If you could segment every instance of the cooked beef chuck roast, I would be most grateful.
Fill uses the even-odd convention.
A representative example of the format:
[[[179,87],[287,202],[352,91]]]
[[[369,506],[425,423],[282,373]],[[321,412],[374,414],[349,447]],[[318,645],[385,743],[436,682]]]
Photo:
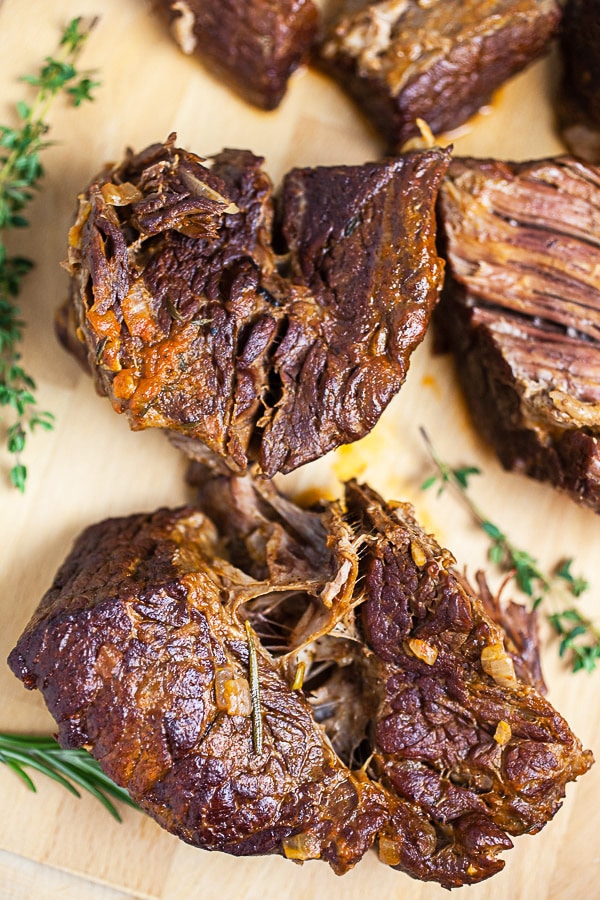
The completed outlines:
[[[310,0],[191,0],[153,0],[154,5],[170,25],[174,38],[185,53],[198,55],[208,68],[225,81],[248,101],[267,110],[276,109],[285,94],[289,77],[307,58],[316,35],[318,20],[318,9]]]
[[[410,355],[423,337],[442,282],[443,264],[436,254],[434,209],[439,183],[448,165],[448,153],[437,149],[361,166],[291,170],[282,185],[280,226],[273,231],[274,207],[271,184],[261,167],[262,160],[245,151],[224,150],[207,166],[194,154],[175,148],[172,141],[129,155],[120,166],[106,169],[87,190],[69,240],[72,309],[63,310],[59,333],[72,321],[78,337],[67,339],[68,347],[82,339],[99,391],[108,395],[117,411],[126,413],[133,428],[162,427],[173,431],[188,454],[202,457],[205,447],[241,471],[254,459],[267,476],[291,470],[369,432],[405,379]],[[271,244],[285,239],[287,255],[276,257]]]
[[[375,2],[341,0],[339,12],[327,28],[319,50],[319,62],[356,100],[393,149],[401,147],[407,139],[419,134],[418,118],[424,119],[435,134],[452,129],[462,124],[490,99],[494,91],[507,79],[522,69],[545,50],[559,23],[560,8],[556,0],[430,0],[382,0]]]
[[[278,852],[295,859],[325,858],[339,874],[355,864],[378,836],[381,860],[420,879],[435,880],[448,887],[479,881],[502,868],[498,853],[512,845],[507,835],[538,831],[556,812],[568,781],[587,771],[592,761],[563,720],[531,684],[517,678],[500,629],[452,570],[452,557],[419,528],[408,505],[387,506],[372,490],[349,483],[344,507],[335,503],[304,512],[279,495],[271,483],[226,475],[203,483],[198,509],[186,508],[105,521],[82,534],[10,657],[11,668],[29,688],[39,687],[59,725],[59,741],[70,748],[88,744],[105,771],[160,823],[190,843],[239,855]],[[250,698],[248,622],[258,650],[259,705]],[[263,722],[263,746],[257,744],[252,717]]]
[[[592,163],[600,163],[600,18],[597,0],[568,0],[564,8],[560,43],[564,68],[562,88],[559,104],[559,117],[562,135],[568,146],[574,153]]]
[[[568,157],[519,164],[458,158],[453,162],[439,200],[449,269],[438,319],[442,341],[447,341],[455,352],[457,367],[476,427],[493,444],[504,466],[548,482],[568,492],[574,500],[600,512],[600,169]]]

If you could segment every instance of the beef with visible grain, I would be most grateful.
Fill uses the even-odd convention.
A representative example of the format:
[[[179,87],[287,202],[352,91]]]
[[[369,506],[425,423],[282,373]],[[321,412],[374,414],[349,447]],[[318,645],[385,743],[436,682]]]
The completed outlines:
[[[600,512],[600,169],[575,159],[564,157],[518,164],[470,159],[454,160],[440,196],[440,210],[449,270],[437,321],[442,339],[450,344],[476,427],[492,443],[505,467],[554,484],[578,502]]]

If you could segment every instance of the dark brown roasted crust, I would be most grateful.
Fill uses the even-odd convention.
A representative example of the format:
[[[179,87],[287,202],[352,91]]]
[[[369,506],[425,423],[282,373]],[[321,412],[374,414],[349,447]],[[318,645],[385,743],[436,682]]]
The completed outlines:
[[[568,492],[576,501],[600,512],[600,190],[600,169],[567,157],[521,164],[463,159],[454,161],[439,199],[449,270],[438,320],[441,334],[454,350],[458,369],[476,427],[493,444],[504,466],[548,482]]]
[[[117,412],[126,412],[132,428],[161,427],[172,430],[190,455],[201,454],[200,443],[239,471],[255,460],[266,475],[289,471],[369,432],[405,379],[410,354],[423,338],[441,283],[444,265],[436,254],[434,209],[439,183],[448,165],[448,153],[438,150],[412,153],[398,159],[359,166],[292,170],[283,183],[281,229],[290,252],[284,260],[273,253],[273,205],[271,184],[258,158],[245,151],[224,150],[208,169],[196,155],[174,147],[172,141],[128,156],[121,166],[105,170],[87,191],[70,234],[69,259],[76,324],[99,390],[110,397]]]
[[[59,727],[59,741],[70,748],[88,744],[106,772],[161,824],[190,843],[239,855],[278,852],[294,858],[324,858],[340,874],[355,864],[378,837],[380,859],[414,876],[450,887],[482,880],[502,868],[498,853],[512,846],[508,834],[538,831],[557,811],[568,781],[585,772],[593,762],[558,714],[528,681],[517,679],[500,627],[487,614],[482,603],[452,572],[452,557],[419,528],[408,505],[386,506],[376,493],[350,482],[346,490],[347,517],[336,503],[304,512],[285,499],[268,483],[228,476],[209,479],[197,468],[202,511],[187,508],[105,521],[82,534],[8,661],[27,687],[39,687]],[[225,708],[219,701],[219,678],[228,666],[227,679],[248,695],[248,644],[243,620],[249,619],[257,636],[264,745],[259,753],[253,738],[250,708]],[[291,687],[301,661],[306,667],[304,693]],[[361,747],[365,763],[355,770]]]
[[[289,77],[307,58],[316,35],[318,20],[318,10],[311,0],[209,0],[153,0],[153,4],[169,24],[174,38],[185,53],[197,55],[213,73],[225,81],[247,101],[267,110],[276,109],[285,94]]]
[[[282,852],[282,841],[308,834],[308,853],[327,860],[339,874],[351,867],[371,845],[386,815],[383,793],[375,784],[358,781],[333,752],[300,692],[292,691],[267,654],[258,655],[264,734],[263,753],[254,752],[250,716],[229,714],[215,704],[215,679],[218,671],[230,666],[231,678],[248,687],[248,642],[236,607],[240,600],[269,591],[218,556],[217,532],[200,512],[187,508],[103,522],[82,534],[9,662],[29,687],[39,686],[59,727],[59,741],[68,748],[89,744],[106,773],[129,791],[133,799],[163,826],[191,844],[240,856]],[[322,590],[332,569],[332,553],[321,547],[320,584],[307,582],[306,589]]]
[[[490,100],[493,93],[504,81],[519,71],[544,51],[557,28],[561,9],[555,0],[441,0],[425,3],[414,0],[401,0],[395,3],[345,1],[340,13],[328,28],[319,49],[319,64],[349,91],[392,148],[400,148],[406,140],[419,134],[417,118],[423,119],[435,134],[456,128]]]
[[[570,150],[582,158],[593,163],[600,163],[600,18],[597,0],[568,0],[564,7],[560,41],[563,64],[563,80],[558,109],[562,135]]]

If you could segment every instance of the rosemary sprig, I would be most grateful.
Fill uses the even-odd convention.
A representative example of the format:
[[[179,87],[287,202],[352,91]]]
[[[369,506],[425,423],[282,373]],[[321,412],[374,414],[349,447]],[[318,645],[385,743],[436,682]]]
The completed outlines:
[[[260,698],[260,688],[256,647],[253,630],[248,620],[246,620],[245,625],[248,646],[249,658],[249,680],[252,705],[253,747],[255,753],[259,755],[262,753],[263,741],[262,712]]]
[[[28,227],[29,221],[21,214],[33,198],[44,173],[39,153],[51,144],[44,138],[49,128],[46,118],[54,99],[61,94],[69,98],[75,106],[92,99],[91,92],[99,83],[91,79],[88,73],[78,72],[75,65],[93,24],[83,25],[81,19],[75,17],[63,30],[57,55],[46,57],[37,75],[25,75],[21,80],[38,89],[32,102],[19,101],[16,105],[17,127],[0,125],[0,407],[7,407],[12,423],[7,422],[6,447],[14,461],[10,469],[10,479],[17,490],[24,491],[28,472],[22,460],[28,434],[39,428],[48,430],[53,428],[53,414],[37,407],[34,392],[37,385],[21,364],[20,346],[25,325],[15,301],[20,292],[23,279],[34,265],[27,257],[8,255],[4,235],[11,229]]]
[[[137,809],[136,805],[125,790],[114,783],[102,770],[97,762],[85,749],[64,749],[52,738],[28,736],[0,733],[0,762],[4,763],[18,775],[30,790],[36,792],[36,787],[26,768],[33,769],[56,781],[77,797],[81,796],[79,788],[85,790],[97,799],[117,821],[121,821],[120,814],[110,798],[114,798]]]
[[[470,477],[481,472],[474,466],[454,468],[440,458],[425,430],[421,428],[421,433],[437,472],[426,480],[421,487],[425,490],[437,483],[439,496],[449,486],[459,497],[476,523],[490,539],[488,554],[489,560],[506,572],[510,572],[520,590],[530,599],[532,608],[536,608],[546,599],[552,598],[555,602],[563,602],[564,608],[547,615],[549,623],[560,638],[559,651],[560,656],[569,658],[573,671],[593,671],[600,660],[600,628],[574,606],[564,604],[565,586],[572,597],[577,598],[589,588],[589,583],[583,578],[571,573],[572,559],[563,560],[549,573],[544,573],[533,555],[517,547],[500,527],[490,520],[473,500],[468,492]]]

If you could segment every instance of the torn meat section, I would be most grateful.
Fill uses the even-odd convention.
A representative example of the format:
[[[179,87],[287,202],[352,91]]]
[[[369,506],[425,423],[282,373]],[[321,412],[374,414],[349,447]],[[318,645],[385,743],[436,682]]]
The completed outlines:
[[[83,342],[98,389],[109,396],[116,410],[127,415],[132,428],[162,427],[175,434],[175,441],[192,456],[204,457],[207,448],[239,472],[255,461],[267,476],[289,471],[369,432],[404,381],[411,352],[422,340],[441,287],[443,264],[436,254],[434,210],[439,184],[450,160],[447,151],[416,152],[397,159],[360,166],[292,170],[285,179],[282,192],[282,229],[290,252],[286,264],[274,252],[272,186],[257,157],[246,151],[225,150],[206,165],[199,157],[175,147],[172,138],[102,172],[81,199],[79,214],[69,236],[70,301],[60,317],[59,330],[69,350]]]

